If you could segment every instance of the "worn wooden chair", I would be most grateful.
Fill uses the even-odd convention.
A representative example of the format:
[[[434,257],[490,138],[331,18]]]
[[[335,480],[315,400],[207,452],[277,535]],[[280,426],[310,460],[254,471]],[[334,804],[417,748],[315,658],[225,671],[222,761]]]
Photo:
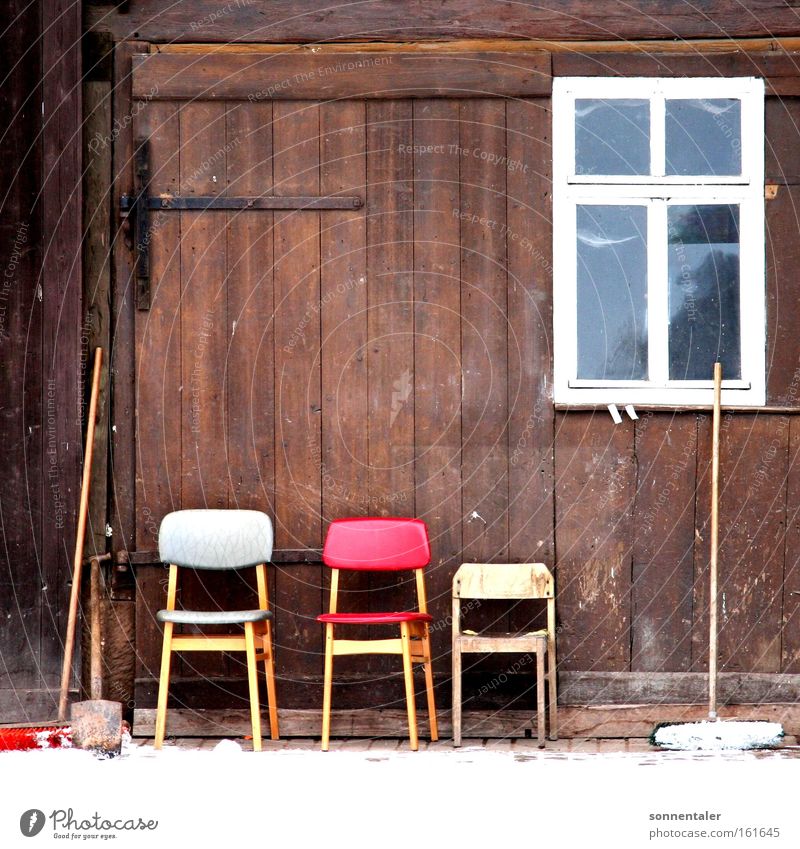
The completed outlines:
[[[452,713],[454,746],[461,746],[462,722],[462,653],[527,652],[535,653],[537,673],[537,730],[539,746],[545,746],[545,653],[547,657],[547,673],[549,697],[550,740],[557,739],[556,649],[555,642],[555,601],[553,576],[544,564],[488,564],[466,563],[459,568],[454,577],[452,592]],[[465,632],[461,627],[461,604],[463,599],[547,599],[547,627],[539,631],[519,634],[488,632],[478,634]]]
[[[154,748],[160,749],[164,739],[172,652],[197,651],[246,651],[253,743],[253,750],[260,751],[262,747],[257,662],[263,660],[266,674],[271,737],[277,740],[279,733],[269,604],[265,565],[272,556],[273,534],[271,520],[262,512],[247,510],[182,510],[165,515],[159,533],[159,549],[161,561],[170,564],[166,609],[159,611],[156,618],[164,624],[164,632]],[[179,567],[197,570],[237,570],[254,566],[256,574],[258,603],[257,609],[199,611],[176,608]],[[232,634],[173,633],[175,625],[193,626],[242,625],[244,632]]]
[[[428,623],[433,619],[427,612],[423,571],[430,561],[430,548],[425,524],[421,520],[392,518],[354,518],[333,521],[329,527],[323,550],[323,562],[332,569],[329,612],[316,618],[325,625],[325,651],[322,750],[327,751],[329,747],[333,658],[338,655],[369,654],[402,654],[411,750],[418,750],[418,737],[412,663],[424,664],[431,739],[435,741],[438,737]],[[416,575],[417,611],[354,613],[337,611],[340,571],[395,571],[414,570]],[[376,625],[399,626],[399,637],[361,640],[336,638],[336,627],[350,625]]]

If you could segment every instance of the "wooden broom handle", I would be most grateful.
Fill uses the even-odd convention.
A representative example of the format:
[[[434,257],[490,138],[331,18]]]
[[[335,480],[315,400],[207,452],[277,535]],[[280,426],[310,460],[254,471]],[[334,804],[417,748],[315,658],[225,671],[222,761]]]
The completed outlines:
[[[718,361],[714,366],[714,388],[712,434],[712,464],[711,497],[709,617],[709,719],[717,719],[717,681],[718,659],[718,552],[719,502],[720,428],[722,365]]]
[[[80,591],[83,553],[88,507],[96,414],[102,366],[102,349],[98,347],[95,351],[93,377],[89,409],[87,419],[87,432],[77,529],[69,609],[62,670],[58,717],[60,721],[65,721],[68,705],[68,694],[74,648],[78,606]]]

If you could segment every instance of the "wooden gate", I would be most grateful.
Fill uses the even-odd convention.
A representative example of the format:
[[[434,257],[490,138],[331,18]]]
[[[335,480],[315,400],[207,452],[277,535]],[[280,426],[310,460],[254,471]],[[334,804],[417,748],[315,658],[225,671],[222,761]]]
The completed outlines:
[[[548,73],[537,55],[464,56],[443,66],[440,56],[198,54],[166,53],[133,57],[134,139],[141,196],[130,217],[139,245],[135,329],[136,443],[135,544],[138,560],[155,559],[157,526],[166,511],[190,507],[255,508],[268,512],[276,527],[275,606],[281,705],[316,706],[320,693],[303,690],[321,674],[321,631],[314,618],[324,607],[324,576],[318,561],[326,522],[345,515],[417,515],[430,525],[434,555],[430,581],[439,671],[447,670],[449,591],[452,573],[461,560],[552,558],[552,408],[550,402],[549,180],[541,165],[549,160]],[[163,601],[162,571],[140,566],[137,625],[140,706],[149,702],[161,641],[154,614]],[[371,667],[348,667],[382,679],[375,702],[393,697],[390,661],[374,657]],[[238,592],[229,585],[207,583],[186,589],[193,604]],[[183,671],[184,678],[239,676],[231,660]],[[409,587],[384,586],[380,605],[401,605]],[[368,593],[356,592],[346,603],[369,606]]]

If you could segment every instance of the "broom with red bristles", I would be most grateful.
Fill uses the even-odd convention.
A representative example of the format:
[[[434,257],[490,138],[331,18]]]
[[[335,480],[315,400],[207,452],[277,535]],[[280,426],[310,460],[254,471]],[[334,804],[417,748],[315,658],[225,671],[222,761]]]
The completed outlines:
[[[58,720],[34,725],[24,723],[0,726],[0,751],[59,748],[72,746],[72,730],[66,722],[66,715],[68,704],[68,692],[72,665],[83,559],[83,551],[88,510],[88,504],[95,429],[95,422],[102,365],[102,349],[98,347],[95,351],[93,377],[87,423],[87,432],[73,568],[72,581],[60,694]]]

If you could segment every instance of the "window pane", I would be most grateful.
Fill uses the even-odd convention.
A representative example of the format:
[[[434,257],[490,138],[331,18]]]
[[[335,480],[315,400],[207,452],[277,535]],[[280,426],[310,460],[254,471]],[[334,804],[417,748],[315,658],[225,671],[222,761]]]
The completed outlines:
[[[575,103],[575,173],[581,175],[646,175],[650,173],[650,108],[648,100],[638,99],[577,99]]]
[[[712,379],[713,365],[717,358],[723,363],[723,379],[741,379],[740,320],[739,205],[714,205],[692,206],[677,205],[668,207],[669,272],[669,379]]]
[[[666,135],[666,175],[737,175],[741,173],[741,101],[737,99],[676,99],[666,101],[665,131]]]
[[[577,266],[578,379],[647,379],[647,209],[643,206],[577,205]]]

